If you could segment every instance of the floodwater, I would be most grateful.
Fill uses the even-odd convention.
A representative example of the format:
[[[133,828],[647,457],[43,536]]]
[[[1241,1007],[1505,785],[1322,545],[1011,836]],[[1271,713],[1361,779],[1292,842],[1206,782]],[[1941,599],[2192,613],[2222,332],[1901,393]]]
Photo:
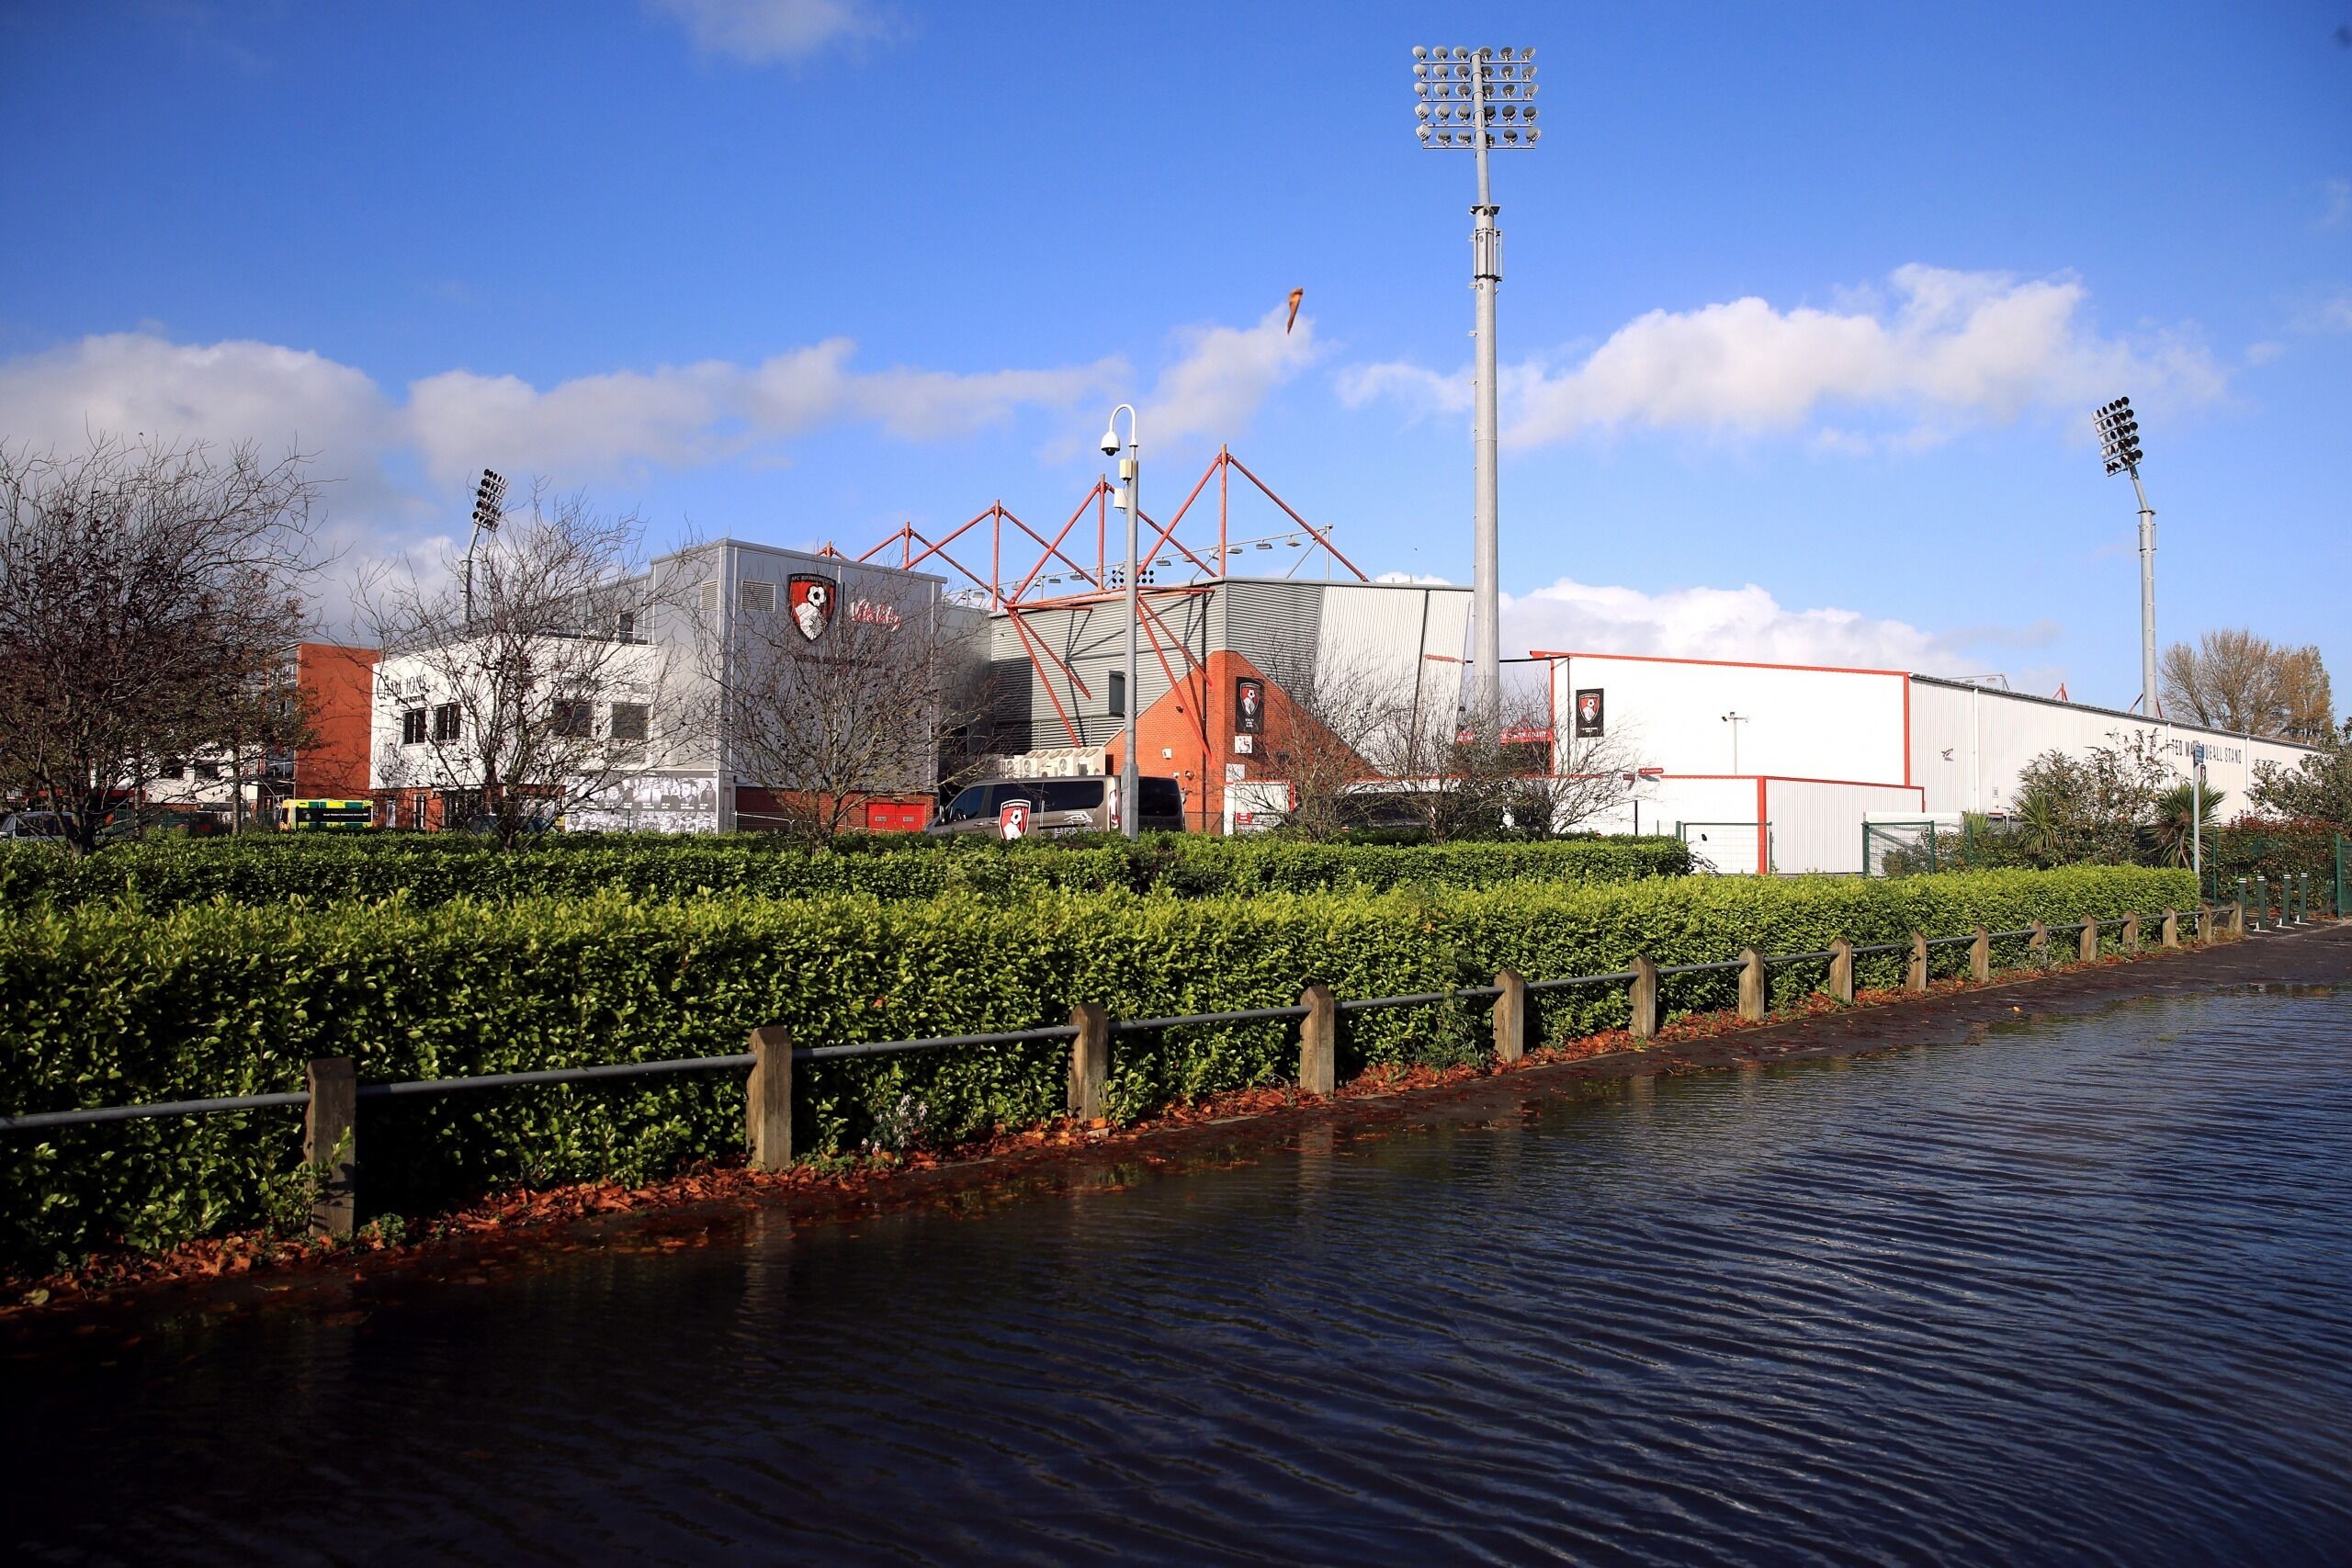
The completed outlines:
[[[485,1283],[404,1281],[345,1311],[247,1312],[74,1340],[0,1367],[8,1459],[0,1538],[19,1562],[2345,1562],[2352,1548],[2352,997],[2307,991],[2172,997],[1997,1028],[1981,1042],[1829,1064],[1615,1084],[1500,1120],[1260,1147],[962,1213],[916,1212],[799,1230],[772,1213],[688,1251],[602,1249],[492,1270]]]

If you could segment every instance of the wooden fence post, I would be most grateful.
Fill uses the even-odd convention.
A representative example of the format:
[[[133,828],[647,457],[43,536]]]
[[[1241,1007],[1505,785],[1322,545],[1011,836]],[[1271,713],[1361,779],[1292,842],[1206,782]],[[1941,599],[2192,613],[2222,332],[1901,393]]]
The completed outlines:
[[[1069,1020],[1079,1032],[1073,1040],[1068,1090],[1068,1112],[1084,1124],[1106,1118],[1106,1089],[1110,1061],[1110,1036],[1108,1012],[1100,1004],[1080,1003],[1073,1007]]]
[[[1970,971],[1972,980],[1979,984],[1988,983],[1991,976],[1990,934],[1987,927],[1980,925],[1974,928],[1970,952]]]
[[[1928,939],[1923,931],[1915,931],[1912,938],[1906,977],[1906,988],[1913,993],[1924,993],[1928,987]]]
[[[2243,939],[2245,935],[2245,901],[2242,896],[2231,905],[2229,918],[2227,921],[2227,934],[2231,940]]]
[[[1497,975],[1495,983],[1500,993],[1495,1004],[1491,1021],[1497,1062],[1507,1065],[1521,1060],[1525,1055],[1528,1017],[1528,994],[1524,979],[1515,972],[1506,968]]]
[[[2135,955],[2141,951],[2141,938],[2140,919],[2136,912],[2132,912],[2124,917],[2122,931],[2122,941],[2123,950],[2127,954]]]
[[[1751,946],[1743,950],[1741,956],[1743,966],[1739,973],[1738,992],[1738,1015],[1743,1021],[1760,1021],[1766,1015],[1767,995],[1767,976],[1762,956],[1758,949]]]
[[[2077,953],[2078,963],[2094,963],[2098,956],[2099,923],[2095,918],[2086,918],[2082,923]]]
[[[1634,976],[1629,985],[1630,1021],[1629,1031],[1634,1039],[1648,1039],[1655,1036],[1661,1021],[1659,978],[1654,960],[1645,954],[1634,956],[1629,966]]]
[[[1852,1005],[1855,994],[1853,945],[1849,939],[1839,936],[1833,939],[1829,946],[1832,957],[1828,979],[1828,990],[1833,999],[1842,1004]]]
[[[2179,944],[2179,919],[2177,911],[2168,908],[2163,913],[2160,923],[2159,942],[2163,948],[2177,948]]]
[[[750,1168],[755,1171],[772,1173],[784,1170],[792,1164],[792,1060],[789,1030],[782,1024],[754,1028],[749,1037],[754,1062],[746,1082],[746,1127]]]
[[[1308,1010],[1301,1025],[1298,1088],[1303,1092],[1329,1098],[1336,1093],[1337,1067],[1337,1018],[1335,998],[1327,985],[1318,982],[1306,986],[1300,1001]]]
[[[2030,923],[2030,951],[2035,967],[2046,969],[2050,963],[2050,944],[2048,929],[2042,921],[2037,919]]]
[[[354,1234],[356,1220],[356,1066],[348,1055],[309,1059],[305,1075],[310,1099],[305,1116],[303,1156],[306,1165],[323,1168],[313,1204],[310,1226],[313,1234],[345,1239]]]

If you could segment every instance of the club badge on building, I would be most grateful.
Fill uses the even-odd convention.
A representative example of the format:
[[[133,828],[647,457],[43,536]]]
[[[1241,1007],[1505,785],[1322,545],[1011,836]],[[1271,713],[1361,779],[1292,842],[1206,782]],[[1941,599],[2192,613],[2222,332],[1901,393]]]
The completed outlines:
[[[1264,683],[1261,680],[1250,677],[1238,677],[1235,688],[1235,729],[1238,735],[1256,735],[1262,732],[1265,711]]]
[[[1588,688],[1576,691],[1574,707],[1575,716],[1574,733],[1579,739],[1601,738],[1604,732],[1604,704],[1603,688]]]
[[[837,586],[831,578],[818,574],[800,573],[789,577],[787,590],[787,605],[795,626],[807,641],[814,643],[823,636],[832,621],[838,596]]]

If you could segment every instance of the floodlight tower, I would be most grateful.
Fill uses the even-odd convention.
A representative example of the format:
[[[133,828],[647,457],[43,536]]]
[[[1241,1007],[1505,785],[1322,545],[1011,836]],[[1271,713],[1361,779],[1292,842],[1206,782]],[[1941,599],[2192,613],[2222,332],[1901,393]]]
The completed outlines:
[[[1496,302],[1501,274],[1501,238],[1489,181],[1488,152],[1532,147],[1538,140],[1534,49],[1415,47],[1418,138],[1426,149],[1470,149],[1476,155],[1477,202],[1472,209],[1476,348],[1474,428],[1476,525],[1474,560],[1474,614],[1477,626],[1473,654],[1470,709],[1475,725],[1489,737],[1499,732],[1501,692],[1498,615],[1498,437]]]
[[[473,592],[475,551],[482,533],[495,534],[500,524],[507,482],[500,474],[485,468],[479,481],[471,517],[472,532],[465,559],[464,594],[466,625],[469,630],[474,617]]]
[[[2142,714],[2150,720],[2157,717],[2157,661],[2154,620],[2154,557],[2155,549],[2153,509],[2148,505],[2137,469],[2144,456],[2139,441],[2138,426],[2128,397],[2120,397],[2095,411],[2095,422],[2099,434],[2106,474],[2130,473],[2139,504],[2142,608]]]

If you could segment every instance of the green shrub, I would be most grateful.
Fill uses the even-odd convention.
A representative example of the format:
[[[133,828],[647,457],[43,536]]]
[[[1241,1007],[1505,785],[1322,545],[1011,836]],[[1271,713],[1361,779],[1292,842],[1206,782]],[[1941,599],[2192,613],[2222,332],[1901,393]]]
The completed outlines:
[[[1532,979],[1618,970],[1641,951],[1666,964],[1818,950],[1841,932],[1860,943],[2155,910],[2192,899],[2187,873],[2101,868],[1864,880],[1687,878],[1611,886],[1291,894],[1189,900],[1118,892],[888,902],[870,897],[643,902],[608,892],[582,899],[266,908],[217,902],[159,915],[108,906],[37,909],[0,921],[0,1112],[298,1090],[307,1057],[351,1055],[364,1082],[734,1053],[753,1025],[786,1022],[801,1046],[995,1031],[1062,1021],[1080,999],[1131,1019],[1293,1003],[1317,978],[1343,998],[1408,994],[1484,984],[1506,965]],[[743,1109],[739,1075],[667,1076],[608,1087],[501,1090],[363,1102],[356,1156],[367,1210],[414,1215],[513,1184],[644,1179],[741,1149]],[[265,1220],[296,1145],[298,1111],[164,1119],[1,1136],[0,1267],[40,1269],[118,1240],[146,1247]],[[951,1139],[1050,1117],[1065,1091],[1066,1045],[1049,1043],[800,1065],[798,1145],[821,1152]],[[1113,1099],[1123,1118],[1189,1096],[1289,1079],[1296,1058],[1289,1028],[1211,1025],[1114,1040]],[[1483,1010],[1457,1004],[1348,1015],[1342,1032],[1343,1075],[1374,1063],[1467,1061],[1486,1050]],[[1621,987],[1570,989],[1544,998],[1537,1026],[1555,1039],[1625,1022]],[[1671,1010],[1731,1006],[1732,975],[1669,979]],[[1820,984],[1822,964],[1776,969],[1777,1001]],[[1900,956],[1864,961],[1863,984],[1896,984]],[[1938,949],[1939,973],[1959,973],[1966,949]]]
[[[785,898],[856,892],[889,900],[929,899],[960,890],[1002,897],[1044,890],[1170,892],[1183,897],[1386,889],[1396,886],[1473,887],[1521,881],[1598,883],[1688,873],[1688,850],[1676,840],[1612,838],[1536,843],[1479,842],[1437,845],[1318,845],[1276,840],[1156,834],[1132,843],[1106,836],[1006,844],[976,835],[946,840],[877,834],[813,852],[772,836],[577,835],[509,853],[469,835],[390,835],[154,840],[110,848],[82,861],[40,848],[0,853],[0,908],[130,897],[157,911],[221,897],[239,902],[406,898],[423,907],[458,897],[582,897],[610,890],[657,900],[729,893]]]

